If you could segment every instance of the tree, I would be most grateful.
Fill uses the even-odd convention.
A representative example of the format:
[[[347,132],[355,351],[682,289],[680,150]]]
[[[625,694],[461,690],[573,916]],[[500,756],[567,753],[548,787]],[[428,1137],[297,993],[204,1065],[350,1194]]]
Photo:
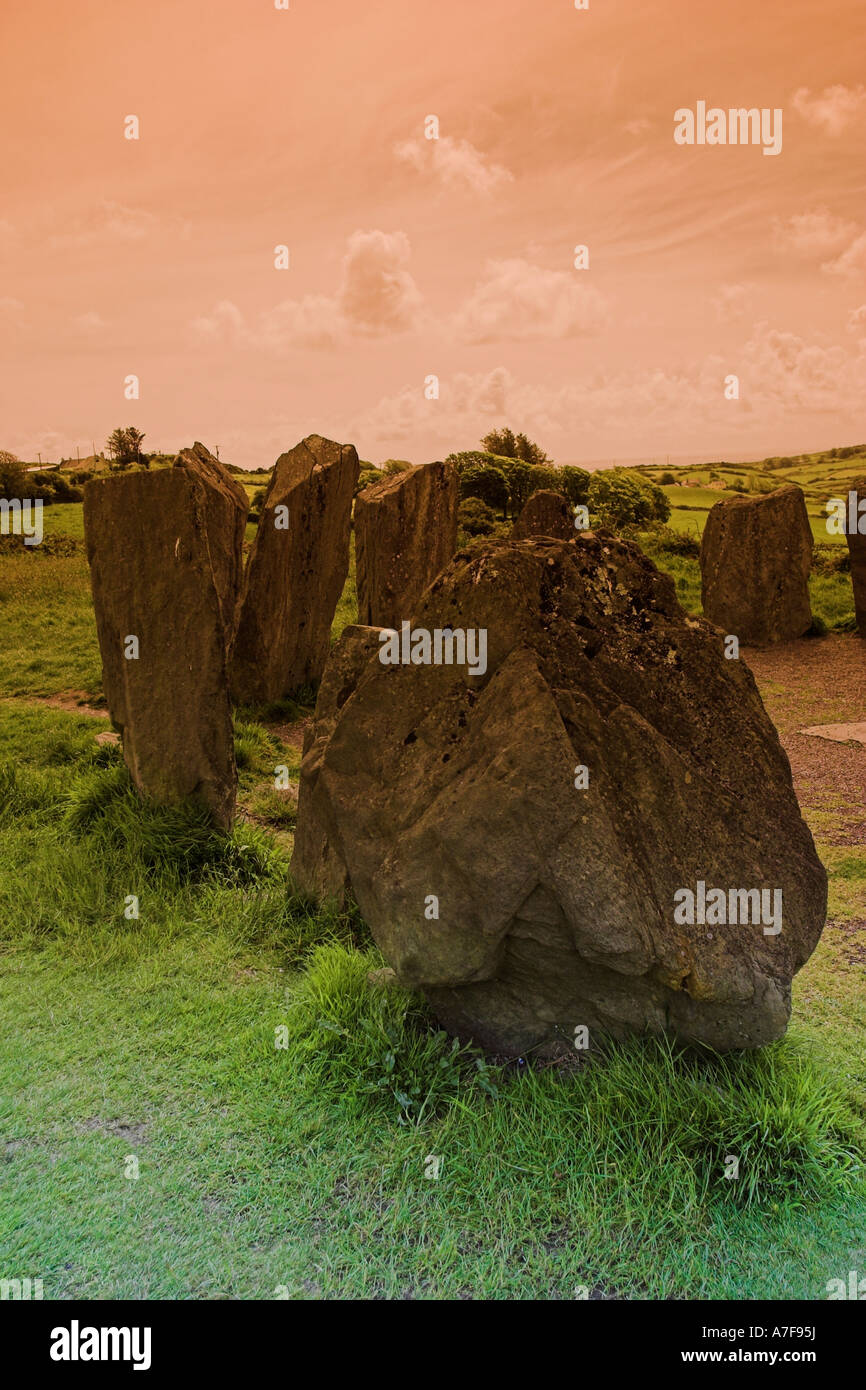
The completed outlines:
[[[134,427],[116,428],[106,442],[106,447],[112,461],[111,468],[118,469],[126,468],[135,463],[144,462],[147,468],[150,460],[142,456],[141,447],[145,434]]]
[[[670,515],[670,502],[662,489],[640,476],[621,469],[597,471],[592,477],[588,492],[589,511],[598,516],[605,525],[617,529],[650,521],[666,522]]]
[[[523,433],[514,434],[510,428],[506,427],[500,430],[492,430],[481,441],[483,449],[489,453],[507,458],[518,459],[533,466],[549,465],[552,461],[546,453]]]
[[[460,475],[460,498],[478,498],[492,508],[502,507],[503,518],[507,517],[507,508],[509,500],[509,489],[507,480],[502,470],[487,463],[478,463],[465,468]]]
[[[10,500],[16,498],[23,500],[27,483],[27,475],[21,462],[13,453],[0,449],[0,497]]]
[[[460,503],[459,510],[459,523],[462,530],[470,536],[489,535],[495,532],[498,524],[496,514],[484,501],[476,497],[469,497]]]

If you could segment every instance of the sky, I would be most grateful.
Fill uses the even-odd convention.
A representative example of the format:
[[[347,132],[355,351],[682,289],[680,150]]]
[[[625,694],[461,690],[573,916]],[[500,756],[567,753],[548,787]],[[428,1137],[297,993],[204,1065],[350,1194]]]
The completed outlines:
[[[525,431],[560,462],[649,456],[764,457],[866,441],[866,9],[861,0],[657,0],[589,0],[585,10],[568,0],[295,0],[149,0],[145,6],[93,0],[67,5],[1,0],[0,34],[0,444],[29,462],[91,453],[118,424],[143,428],[146,448],[173,451],[200,439],[226,462],[263,467],[310,432],[356,444],[362,459],[426,461],[475,446],[493,426]],[[767,156],[761,144],[677,144],[675,113],[698,106],[782,111],[782,150]],[[575,247],[588,247],[588,267],[575,267]]]

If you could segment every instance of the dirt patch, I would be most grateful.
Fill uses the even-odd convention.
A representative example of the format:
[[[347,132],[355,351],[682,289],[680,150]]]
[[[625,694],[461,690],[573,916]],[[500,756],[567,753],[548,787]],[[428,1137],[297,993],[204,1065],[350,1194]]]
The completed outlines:
[[[81,1124],[80,1128],[86,1131],[99,1131],[103,1133],[123,1138],[133,1144],[140,1144],[147,1142],[147,1127],[143,1124],[128,1124],[124,1122],[111,1120],[107,1121],[99,1117],[92,1117]]]
[[[742,657],[755,675],[764,702],[790,760],[795,788],[806,818],[821,839],[837,845],[866,845],[866,747],[852,743],[837,743],[800,732],[807,725],[862,722],[866,716],[866,642],[856,636],[831,635],[820,639],[802,639],[775,647],[745,648]]]
[[[110,716],[104,697],[99,696],[95,697],[83,691],[70,690],[48,697],[28,696],[28,703],[59,709],[87,716],[105,719]],[[102,701],[101,705],[97,702]]]
[[[285,745],[302,750],[306,731],[311,721],[311,717],[306,717],[291,723],[274,723],[262,722],[270,734]]]

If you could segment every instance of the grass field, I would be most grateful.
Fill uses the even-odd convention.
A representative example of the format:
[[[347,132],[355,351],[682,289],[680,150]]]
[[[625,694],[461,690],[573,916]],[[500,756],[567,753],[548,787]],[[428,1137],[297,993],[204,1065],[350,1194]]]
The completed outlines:
[[[100,700],[100,669],[84,556],[0,554],[0,1152],[0,1277],[42,1277],[47,1298],[505,1297],[826,1298],[826,1281],[866,1266],[866,1073],[862,976],[827,935],[795,983],[794,1018],[787,1038],[760,1053],[715,1060],[637,1041],[583,1067],[494,1067],[436,1033],[422,1000],[370,980],[381,959],[357,915],[314,911],[292,892],[288,873],[295,800],[274,790],[274,767],[285,761],[296,778],[303,707],[238,712],[236,734],[243,815],[231,839],[216,838],[195,814],[146,808],[131,793],[117,746],[95,743],[108,720],[75,708],[76,692]],[[866,918],[866,847],[836,845],[822,803],[803,804],[831,875],[831,917],[843,926]],[[659,551],[687,606],[696,612],[695,559]],[[334,634],[356,615],[351,578],[339,606]],[[741,1178],[723,1176],[729,1154],[740,1157]],[[130,897],[138,898],[138,918],[125,917]]]

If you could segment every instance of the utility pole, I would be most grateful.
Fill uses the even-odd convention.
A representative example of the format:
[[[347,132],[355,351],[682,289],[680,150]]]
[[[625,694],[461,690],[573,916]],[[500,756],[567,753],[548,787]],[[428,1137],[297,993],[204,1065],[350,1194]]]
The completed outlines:
[[[42,460],[41,459],[41,452],[38,452],[38,458],[40,466],[41,467]]]

